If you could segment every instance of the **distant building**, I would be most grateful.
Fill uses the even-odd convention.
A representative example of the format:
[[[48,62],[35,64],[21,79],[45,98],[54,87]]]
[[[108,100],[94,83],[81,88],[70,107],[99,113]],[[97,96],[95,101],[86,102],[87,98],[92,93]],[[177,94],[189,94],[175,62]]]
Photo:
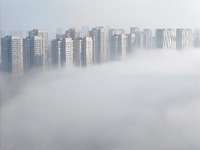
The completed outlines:
[[[79,29],[70,29],[65,32],[65,37],[71,37],[72,39],[73,40],[77,38],[83,37],[82,36],[82,31]]]
[[[17,36],[7,36],[3,38],[1,38],[1,42],[2,60],[2,71],[8,73],[10,73],[15,76],[19,76],[23,74],[23,45],[22,38],[21,38]]]
[[[200,46],[200,29],[196,29],[194,32],[194,38],[193,45],[195,48],[199,48]]]
[[[109,50],[108,55],[109,59],[114,60],[119,59],[119,52],[120,54],[119,50],[120,51],[119,47],[120,48],[118,43],[119,41],[119,35],[122,34],[126,34],[124,29],[110,29],[108,35]]]
[[[85,67],[94,65],[93,64],[93,41],[91,37],[84,37],[83,40],[83,66]]]
[[[177,29],[176,32],[176,49],[192,48],[193,46],[193,33],[192,29]]]
[[[63,34],[63,32],[62,28],[57,28],[56,30],[56,34],[61,34],[59,35]]]
[[[72,66],[73,64],[73,42],[72,38],[68,37],[63,39],[64,40],[63,45],[65,47],[63,47],[65,50],[66,66]]]
[[[2,38],[6,36],[6,32],[2,30],[0,30],[0,37]]]
[[[52,41],[51,58],[52,56],[52,66],[55,67],[62,68],[60,67],[66,66],[68,67],[73,65],[73,42],[72,38],[63,36],[62,38],[56,38],[56,39]]]
[[[111,52],[110,56],[111,58],[109,59],[114,60],[120,60],[120,59],[125,57],[127,53],[127,35],[125,34],[115,34],[111,36],[111,49],[110,53]]]
[[[119,37],[119,55],[121,58],[125,58],[127,54],[127,35],[125,34],[120,34]]]
[[[110,36],[110,59],[113,60],[117,60],[119,56],[118,55],[120,50],[119,49],[119,35],[118,34],[114,34]]]
[[[74,50],[73,57],[74,65],[78,67],[81,67],[83,64],[83,39],[81,38],[76,38],[74,41]]]
[[[28,33],[28,37],[27,38],[31,40],[30,48],[32,56],[31,56],[33,59],[33,66],[36,67],[41,67],[45,68],[47,66],[48,62],[48,34],[45,30],[39,29],[35,29],[33,30]]]
[[[31,46],[33,46],[33,39],[32,39],[29,37],[25,38],[23,40],[23,62],[24,72],[28,72],[34,65],[34,54],[33,47],[31,50]]]
[[[93,28],[91,32],[90,30],[90,36],[92,37],[93,41],[93,56],[94,64],[98,64],[106,61],[107,57],[107,36],[106,29],[103,27],[95,27],[97,28]]]
[[[176,49],[176,30],[174,29],[156,29],[156,48],[161,49]]]
[[[141,32],[139,28],[137,27],[131,27],[130,30],[130,34],[135,34],[135,47],[136,49],[141,48],[141,47],[142,43],[141,45],[142,40],[141,42],[142,38],[141,37]]]
[[[135,34],[131,34],[131,33],[127,35],[127,53],[129,53],[129,54],[133,52],[134,52],[135,48]]]
[[[52,41],[51,55],[52,59],[51,63],[52,61],[52,66],[56,68],[60,68],[59,69],[64,65],[65,59],[62,57],[65,57],[65,52],[62,51],[62,38],[58,38]]]
[[[90,30],[90,27],[88,26],[82,26],[82,35],[83,37],[87,36]]]
[[[152,47],[152,31],[149,29],[143,29],[145,30],[141,33],[143,34],[142,39],[143,37],[142,42],[142,48],[145,49],[151,49]]]

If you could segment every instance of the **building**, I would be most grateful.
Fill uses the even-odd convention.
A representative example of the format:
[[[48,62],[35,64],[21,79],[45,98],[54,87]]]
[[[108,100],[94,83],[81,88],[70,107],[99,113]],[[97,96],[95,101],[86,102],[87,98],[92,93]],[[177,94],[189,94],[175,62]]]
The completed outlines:
[[[8,73],[12,73],[13,76],[19,76],[23,74],[23,45],[22,38],[21,38],[17,36],[7,36],[3,38],[1,38],[1,42],[2,60],[2,71]]]
[[[141,48],[141,44],[142,46],[141,41],[142,43],[141,38],[142,40],[141,36],[141,32],[139,28],[137,27],[131,27],[130,30],[130,34],[135,34],[135,49]]]
[[[143,34],[142,39],[143,37],[142,42],[142,48],[145,49],[151,49],[152,47],[152,31],[149,29],[143,29],[145,30],[141,33]]]
[[[88,36],[89,37],[84,37],[83,40],[83,58],[82,56],[83,62],[83,66],[85,67],[94,65],[93,64],[93,42],[92,38]]]
[[[156,29],[156,48],[161,49],[176,49],[176,30],[174,29]]]
[[[46,67],[48,63],[48,34],[45,30],[39,29],[35,29],[31,31],[28,34],[28,38],[32,39],[31,40],[31,43],[30,48],[32,52],[33,56],[32,55],[33,59],[33,66],[36,67],[41,67],[46,68]]]
[[[192,29],[177,29],[176,32],[176,49],[192,48],[193,46],[193,33]]]
[[[90,30],[90,36],[92,37],[93,41],[93,56],[94,64],[99,64],[105,62],[107,59],[107,37],[106,28],[102,27],[95,27],[97,28],[93,28],[91,32]]]
[[[127,35],[125,34],[120,34],[119,37],[119,43],[118,41],[119,47],[119,59],[121,56],[122,59],[126,57],[127,53]]]
[[[65,33],[65,37],[71,37],[72,39],[73,40],[77,38],[81,38],[82,36],[82,31],[79,29],[70,29],[69,31],[68,29]]]
[[[112,60],[120,60],[120,59],[125,57],[127,53],[127,35],[123,33],[121,34],[115,34],[111,36],[111,40],[110,45],[111,43],[111,49],[110,53],[111,51],[110,58]]]
[[[31,38],[29,37],[25,38],[23,40],[23,62],[24,72],[27,72],[33,67],[34,63],[34,59],[33,55],[34,56],[33,52],[35,51],[31,50],[31,45],[33,45],[33,42]]]
[[[83,64],[83,39],[81,38],[76,38],[74,41],[74,50],[73,57],[74,65],[78,67],[81,67]]]
[[[127,35],[127,53],[130,54],[134,52],[135,48],[135,34],[130,34],[132,33],[128,34]]]
[[[196,29],[194,32],[194,37],[193,35],[194,39],[193,41],[193,45],[195,48],[199,48],[200,46],[200,29]]]
[[[65,54],[62,50],[62,38],[58,38],[56,39],[51,42],[52,44],[51,52],[52,62],[51,60],[52,64],[52,67],[59,68],[59,69],[64,65],[65,59],[62,57],[66,55]]]
[[[119,45],[118,43],[119,39],[119,35],[122,34],[126,34],[124,29],[110,29],[108,35],[109,51],[108,53],[107,51],[108,58],[112,60],[114,60],[118,59],[118,55],[120,50],[119,49]]]
[[[90,30],[90,27],[88,26],[82,26],[81,30],[82,28],[82,35],[83,37],[87,36]]]
[[[63,46],[65,47],[63,47],[65,50],[65,56],[66,62],[66,66],[72,66],[73,64],[73,41],[71,37],[66,37],[68,38],[63,38]]]

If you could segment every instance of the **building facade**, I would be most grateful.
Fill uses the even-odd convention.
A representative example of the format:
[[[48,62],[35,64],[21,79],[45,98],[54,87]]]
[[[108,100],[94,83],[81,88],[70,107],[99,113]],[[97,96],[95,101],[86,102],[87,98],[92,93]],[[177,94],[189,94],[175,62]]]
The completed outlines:
[[[156,48],[161,49],[176,49],[176,30],[174,29],[156,29]]]
[[[93,42],[92,38],[88,36],[89,37],[84,37],[83,40],[83,58],[82,56],[83,62],[83,66],[85,67],[94,65],[93,64]]]
[[[23,74],[23,45],[22,38],[21,38],[17,36],[7,36],[3,38],[1,38],[1,42],[2,60],[2,71],[8,73],[12,73],[12,75],[17,76],[19,76]]]
[[[193,33],[192,29],[177,29],[176,32],[176,49],[192,48],[193,46]]]

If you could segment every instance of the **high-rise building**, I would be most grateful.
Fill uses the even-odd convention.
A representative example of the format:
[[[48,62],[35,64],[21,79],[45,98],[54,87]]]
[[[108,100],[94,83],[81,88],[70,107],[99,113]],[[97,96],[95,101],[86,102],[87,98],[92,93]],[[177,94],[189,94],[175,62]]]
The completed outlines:
[[[176,30],[174,29],[156,29],[156,48],[161,49],[176,49]]]
[[[141,41],[141,33],[139,28],[137,27],[131,27],[130,30],[130,34],[135,34],[135,47],[136,49],[141,48],[141,44],[142,46]]]
[[[63,57],[65,57],[65,52],[63,52],[62,47],[62,38],[58,38],[52,41],[51,55],[52,59],[52,66],[60,69],[64,64],[65,60]]]
[[[74,53],[73,54],[74,58],[73,56],[74,61],[74,65],[78,67],[81,67],[83,63],[83,39],[81,38],[76,38],[74,41]]]
[[[67,38],[63,38],[64,42],[63,41],[64,46],[63,44],[65,51],[66,65],[67,66],[72,66],[73,64],[73,42],[72,38],[68,37]]]
[[[142,42],[142,48],[145,49],[151,49],[152,47],[152,33],[150,29],[143,29],[145,30],[141,33],[143,34],[142,39],[143,37]]]
[[[134,52],[135,48],[135,34],[131,34],[131,33],[127,35],[127,53],[129,53],[129,54],[133,52]]]
[[[34,56],[33,52],[35,52],[31,50],[31,45],[33,45],[33,42],[31,38],[29,37],[25,38],[23,40],[23,62],[24,72],[27,72],[33,67],[34,63],[34,57],[32,56]]]
[[[83,60],[83,66],[85,67],[94,65],[93,64],[93,42],[92,38],[88,36],[89,37],[84,37],[83,40],[83,58],[82,56]]]
[[[120,59],[119,58],[119,52],[120,54],[119,50],[120,51],[119,47],[120,49],[119,44],[119,35],[121,34],[125,34],[125,30],[123,29],[110,29],[108,34],[108,38],[109,48],[108,57],[112,60]]]
[[[176,32],[176,49],[191,48],[193,47],[193,33],[192,29],[177,29]]]
[[[39,29],[35,29],[31,31],[28,34],[28,36],[31,40],[32,41],[30,47],[31,50],[33,55],[33,61],[34,59],[33,64],[36,68],[37,65],[37,67],[41,67],[45,68],[47,66],[48,62],[48,34],[45,30]]]
[[[3,72],[12,73],[12,75],[17,76],[19,76],[23,74],[23,45],[22,38],[21,38],[17,36],[7,36],[3,38],[1,38],[1,42],[2,60],[2,68]]]
[[[125,57],[127,53],[127,35],[123,33],[124,34],[115,34],[111,36],[111,52],[110,56],[111,60],[118,60]]]
[[[90,27],[88,26],[82,26],[82,35],[83,37],[87,36],[90,30]]]
[[[107,47],[106,43],[107,43],[106,29],[103,27],[95,27],[97,28],[93,28],[91,32],[90,30],[90,36],[92,37],[93,41],[93,56],[94,64],[98,64],[106,61],[107,57]]]
[[[69,29],[71,30],[67,30],[65,34],[65,37],[71,37],[72,39],[73,40],[77,38],[83,37],[82,36],[82,31],[79,29]]]
[[[119,35],[118,34],[114,34],[110,36],[110,59],[113,60],[117,60],[118,59],[119,49]]]
[[[125,34],[120,34],[119,37],[119,51],[120,49],[119,54],[121,57],[121,58],[125,58],[127,54],[127,35]]]
[[[195,29],[194,34],[194,38],[193,45],[195,48],[199,48],[200,46],[200,29]]]

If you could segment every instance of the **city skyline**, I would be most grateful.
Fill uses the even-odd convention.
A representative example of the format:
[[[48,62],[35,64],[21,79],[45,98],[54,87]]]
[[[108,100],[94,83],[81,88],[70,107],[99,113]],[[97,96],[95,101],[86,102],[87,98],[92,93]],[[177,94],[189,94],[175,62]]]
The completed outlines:
[[[86,67],[99,64],[102,64],[109,61],[117,61],[125,59],[129,54],[133,54],[137,50],[163,49],[167,50],[184,49],[189,49],[199,47],[200,43],[200,37],[199,30],[185,29],[155,29],[155,36],[152,35],[151,29],[141,29],[137,27],[130,27],[130,32],[126,33],[124,29],[112,29],[106,30],[106,27],[99,26],[85,32],[85,36],[82,30],[78,29],[69,29],[63,34],[56,34],[56,38],[49,40],[47,31],[43,29],[34,29],[28,32],[28,36],[24,38],[16,36],[12,36],[8,35],[2,38],[1,39],[1,61],[2,71],[18,76],[19,75],[28,72],[33,69],[36,68],[46,69],[50,67],[59,68],[76,66],[79,67]],[[18,38],[17,42],[15,42],[14,38]]]

